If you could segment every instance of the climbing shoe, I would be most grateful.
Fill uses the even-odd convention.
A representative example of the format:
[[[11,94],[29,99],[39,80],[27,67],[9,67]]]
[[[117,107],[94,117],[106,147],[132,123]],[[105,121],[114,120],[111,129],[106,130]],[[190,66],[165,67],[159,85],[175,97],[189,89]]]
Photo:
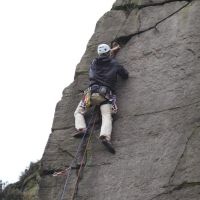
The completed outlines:
[[[100,139],[103,145],[107,148],[110,153],[115,154],[115,150],[112,145],[110,141],[105,138],[104,136],[100,136]]]
[[[73,135],[73,137],[77,138],[81,138],[85,135],[84,134],[88,135],[88,133],[86,131],[88,130],[84,129],[80,129],[76,131]]]

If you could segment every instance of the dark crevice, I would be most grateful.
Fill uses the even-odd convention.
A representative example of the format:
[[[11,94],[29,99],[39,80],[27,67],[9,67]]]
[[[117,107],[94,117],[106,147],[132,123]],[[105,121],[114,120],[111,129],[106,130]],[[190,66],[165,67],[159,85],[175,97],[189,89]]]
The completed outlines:
[[[200,182],[183,182],[182,184],[175,186],[173,190],[179,190],[190,187],[200,186]]]
[[[40,175],[41,177],[45,176],[52,175],[54,174],[56,170],[52,169],[53,170],[41,170]]]
[[[122,36],[118,38],[115,39],[114,41],[115,41],[121,46],[125,46],[126,44],[126,42],[127,44],[129,40],[136,35],[140,34],[140,32],[137,32],[137,33],[126,36]]]
[[[119,37],[114,40],[119,43],[121,46],[125,46],[131,38],[137,35],[139,35],[145,32],[149,31],[153,29],[156,29],[157,31],[157,26],[161,23],[174,15],[179,12],[187,6],[193,1],[191,0],[192,1],[187,1],[187,3],[183,6],[168,16],[159,21],[154,25],[148,28],[137,32],[129,35]],[[165,3],[158,3],[156,5],[162,5]],[[174,1],[170,1],[167,3],[172,2]]]

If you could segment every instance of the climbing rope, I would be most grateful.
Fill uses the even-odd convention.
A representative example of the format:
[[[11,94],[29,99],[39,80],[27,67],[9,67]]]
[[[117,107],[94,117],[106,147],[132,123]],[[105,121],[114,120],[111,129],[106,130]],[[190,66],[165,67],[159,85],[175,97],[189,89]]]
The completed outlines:
[[[86,136],[91,122],[93,118],[95,109],[97,107],[94,107],[92,111],[92,115],[88,124],[88,126],[81,140],[81,142],[80,142],[75,155],[70,165],[67,169],[64,170],[59,172],[55,172],[53,175],[53,176],[66,175],[67,173],[67,177],[66,177],[64,186],[60,197],[59,200],[63,200],[64,198],[64,196],[67,191],[67,187],[69,180],[70,174],[71,176],[71,171],[76,161],[82,145],[84,141]],[[78,179],[77,179],[75,187],[77,187],[77,185],[80,175],[80,169],[82,169],[84,157],[85,157],[85,153],[92,134],[92,130],[89,136],[89,138],[87,142],[85,150],[82,161],[81,160],[81,165],[79,169],[78,175]],[[74,190],[73,197],[73,199],[76,192],[76,188]],[[94,119],[93,128],[94,128],[95,121]],[[96,117],[95,118],[96,120]]]
[[[96,114],[93,122],[93,125],[90,133],[89,136],[85,149],[81,162],[80,167],[78,171],[77,179],[74,187],[73,194],[71,200],[75,200],[74,199],[76,195],[78,190],[78,184],[80,179],[80,175],[82,170],[84,167],[83,163],[84,163],[85,156],[87,156],[87,153],[88,147],[90,143],[92,137],[91,136],[93,135],[94,127],[96,119],[96,115],[97,116]]]

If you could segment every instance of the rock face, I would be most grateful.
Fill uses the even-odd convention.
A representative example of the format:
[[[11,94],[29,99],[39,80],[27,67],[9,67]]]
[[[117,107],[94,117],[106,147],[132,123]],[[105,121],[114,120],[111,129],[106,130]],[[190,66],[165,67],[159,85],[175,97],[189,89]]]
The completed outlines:
[[[39,194],[40,200],[51,200],[60,199],[67,176],[53,177],[52,173],[57,170],[64,169],[70,165],[79,143],[81,139],[74,139],[72,135],[74,131],[74,120],[73,113],[82,95],[82,91],[88,86],[88,67],[92,58],[96,56],[96,45],[102,42],[109,43],[115,39],[120,43],[122,47],[116,58],[130,72],[130,78],[126,81],[119,80],[118,91],[118,103],[119,111],[114,120],[112,140],[117,152],[114,156],[107,151],[98,140],[99,129],[96,129],[88,149],[87,164],[78,188],[76,199],[87,200],[200,200],[200,83],[200,0],[191,1],[161,0],[117,0],[113,5],[112,10],[108,12],[98,21],[95,31],[88,44],[86,51],[77,67],[74,82],[63,91],[63,98],[57,103],[52,129],[42,160],[42,177]],[[71,199],[76,178],[76,170],[72,169],[67,191],[64,196],[65,200]]]

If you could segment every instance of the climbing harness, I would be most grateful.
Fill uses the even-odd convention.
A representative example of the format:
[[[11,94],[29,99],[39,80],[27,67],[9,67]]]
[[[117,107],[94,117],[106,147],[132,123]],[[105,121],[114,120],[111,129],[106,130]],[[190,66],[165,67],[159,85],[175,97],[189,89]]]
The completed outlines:
[[[111,90],[107,87],[106,86],[102,86],[95,84],[89,87],[89,88],[85,90],[84,94],[83,101],[85,104],[86,108],[88,108],[93,105],[99,105],[106,101],[108,101],[112,95],[112,94]]]
[[[109,103],[111,104],[112,112],[112,114],[116,114],[118,110],[117,104],[116,101],[116,95],[112,93],[112,92],[108,87],[102,86],[100,86],[95,84],[93,85],[84,91],[84,93],[83,97],[81,101],[81,106],[83,109],[87,109],[93,105],[100,105],[104,103],[104,102]]]
[[[83,144],[87,134],[87,132],[89,128],[93,118],[95,109],[97,107],[94,107],[92,111],[92,115],[88,124],[87,131],[85,131],[85,132],[78,147],[75,155],[70,165],[67,169],[64,170],[59,172],[56,172],[52,175],[54,176],[58,176],[67,175],[66,180],[65,178],[65,183],[60,197],[59,200],[63,200],[64,198],[64,196],[67,191],[67,184],[68,184],[71,173],[71,171],[74,165],[77,160],[77,158]],[[85,156],[86,156],[88,145],[90,143],[91,137],[93,133],[95,123],[96,119],[96,114],[93,123],[92,129],[89,135],[89,137],[87,141],[83,156],[81,162],[80,166],[78,171],[77,178],[73,193],[72,198],[72,200],[74,200],[76,194],[78,189],[78,183],[80,179],[81,170],[83,169],[84,164],[83,164]]]

